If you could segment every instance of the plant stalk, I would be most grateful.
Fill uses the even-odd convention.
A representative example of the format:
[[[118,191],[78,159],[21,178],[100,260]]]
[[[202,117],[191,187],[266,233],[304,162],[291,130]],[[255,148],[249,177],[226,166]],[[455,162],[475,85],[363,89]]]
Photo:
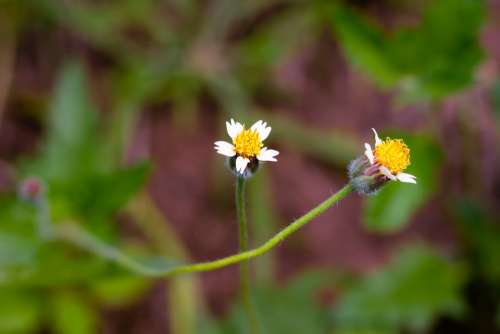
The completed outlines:
[[[250,270],[248,261],[242,261],[240,264],[240,292],[244,309],[249,325],[250,330],[252,334],[255,334],[259,333],[258,322],[257,316],[251,300],[250,285]],[[243,253],[248,251],[248,227],[246,214],[245,191],[246,180],[242,177],[238,177],[237,180],[235,197],[239,234],[239,253]]]
[[[56,232],[58,238],[67,242],[71,243],[96,255],[105,258],[118,264],[138,274],[154,277],[167,277],[182,274],[211,271],[252,259],[268,252],[278,245],[285,239],[315,218],[323,213],[334,204],[340,201],[352,192],[352,186],[348,184],[311,210],[287,226],[259,247],[233,255],[211,261],[185,265],[179,264],[167,264],[163,267],[149,265],[131,258],[119,250],[97,239],[79,226],[78,224],[72,223],[60,224]]]

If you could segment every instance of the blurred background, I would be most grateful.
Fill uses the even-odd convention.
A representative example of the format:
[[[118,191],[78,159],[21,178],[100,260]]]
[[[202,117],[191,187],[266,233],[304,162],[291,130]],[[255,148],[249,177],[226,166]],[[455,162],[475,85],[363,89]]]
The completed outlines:
[[[372,142],[372,126],[384,137],[403,138],[413,151],[409,172],[418,176],[418,185],[391,183],[374,197],[351,195],[268,254],[252,261],[254,298],[265,333],[358,334],[412,333],[500,333],[500,134],[500,0],[353,0],[349,1],[265,0],[0,0],[0,333],[84,334],[101,333],[157,333],[190,334],[247,333],[239,303],[237,266],[167,280],[146,278],[68,242],[48,239],[40,227],[48,222],[56,228],[69,221],[135,259],[152,263],[160,257],[182,262],[206,261],[237,252],[237,228],[233,198],[235,180],[213,148],[213,141],[227,139],[224,122],[232,117],[249,125],[261,118],[274,127],[268,145],[281,151],[278,162],[264,165],[249,183],[248,202],[252,245],[258,245],[347,183],[346,164],[364,151],[363,142]]]

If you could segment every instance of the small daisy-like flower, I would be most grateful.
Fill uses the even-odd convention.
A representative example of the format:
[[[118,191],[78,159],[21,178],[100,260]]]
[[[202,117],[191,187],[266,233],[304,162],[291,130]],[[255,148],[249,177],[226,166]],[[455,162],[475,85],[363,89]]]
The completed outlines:
[[[230,122],[226,122],[227,131],[233,142],[219,141],[215,142],[215,150],[220,154],[229,158],[230,167],[235,171],[238,176],[247,177],[251,176],[258,168],[259,161],[277,161],[275,157],[280,153],[277,151],[264,147],[263,141],[268,137],[271,131],[271,127],[268,127],[266,122],[260,120],[253,124],[250,129],[246,129],[244,125],[231,119]]]
[[[363,156],[350,163],[349,170],[350,181],[359,193],[370,194],[376,191],[389,180],[416,184],[416,176],[409,174],[403,172],[410,164],[410,150],[403,140],[387,138],[383,140],[380,139],[375,129],[372,129],[375,137],[375,144],[373,150],[370,144],[365,143],[365,151]]]

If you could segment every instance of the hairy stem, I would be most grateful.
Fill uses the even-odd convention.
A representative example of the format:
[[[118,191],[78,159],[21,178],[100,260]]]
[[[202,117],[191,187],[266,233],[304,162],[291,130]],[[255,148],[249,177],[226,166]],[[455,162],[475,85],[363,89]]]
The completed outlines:
[[[334,204],[341,200],[353,191],[350,184],[348,184],[314,208],[287,226],[259,247],[233,255],[212,261],[184,265],[172,264],[166,264],[162,267],[158,265],[154,266],[144,264],[129,257],[117,249],[106,244],[96,238],[84,230],[78,225],[71,223],[61,224],[57,231],[57,236],[61,239],[76,245],[90,252],[115,262],[130,270],[142,275],[154,277],[166,277],[181,274],[211,271],[252,259],[266,253],[278,245],[282,241],[305,225],[309,222],[323,213]]]
[[[252,334],[256,334],[259,333],[257,317],[251,300],[250,287],[250,276],[249,263],[243,260],[240,264],[240,292],[245,313],[250,326],[249,327]],[[245,191],[245,179],[241,177],[237,177],[236,192],[235,196],[237,216],[239,231],[239,252],[243,253],[248,251],[248,227],[246,214]]]

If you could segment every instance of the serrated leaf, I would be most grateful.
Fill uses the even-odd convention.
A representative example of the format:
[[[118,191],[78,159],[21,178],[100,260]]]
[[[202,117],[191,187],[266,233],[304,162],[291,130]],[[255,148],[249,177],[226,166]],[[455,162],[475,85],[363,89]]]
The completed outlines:
[[[323,273],[316,272],[307,274],[295,279],[285,287],[279,288],[275,286],[260,287],[259,289],[255,289],[253,299],[261,327],[266,329],[266,333],[280,334],[297,333],[327,333],[329,323],[327,314],[325,309],[320,307],[315,299],[315,293],[319,288],[324,287],[329,277]],[[230,318],[216,326],[209,326],[209,328],[203,328],[203,333],[233,334],[242,333],[248,333],[248,322],[240,306],[237,306],[231,314]]]
[[[409,329],[419,332],[424,331],[431,326],[434,319],[442,315],[456,316],[465,310],[461,295],[467,273],[461,264],[451,263],[428,248],[421,246],[417,247],[413,246],[400,251],[386,267],[380,269],[377,273],[370,275],[344,292],[333,311],[333,316],[336,326],[340,332],[354,333],[361,331],[372,330],[378,332],[399,332],[403,329]]]
[[[332,15],[334,28],[343,47],[350,61],[366,73],[382,87],[399,88],[401,92],[400,98],[404,101],[438,99],[464,88],[473,82],[475,68],[480,62],[483,54],[479,44],[479,32],[484,16],[484,2],[480,0],[442,0],[430,2],[419,25],[415,27],[399,27],[391,32],[386,32],[378,25],[345,6],[340,5],[335,7]]]
[[[376,194],[367,198],[364,206],[363,217],[363,222],[366,227],[372,231],[387,232],[392,232],[397,231],[404,227],[410,220],[413,214],[421,207],[422,207],[434,192],[437,186],[438,172],[442,157],[441,152],[434,141],[425,136],[404,136],[405,141],[411,150],[411,157],[412,163],[407,172],[413,174],[417,177],[417,184],[409,184],[397,182],[389,182]]]

